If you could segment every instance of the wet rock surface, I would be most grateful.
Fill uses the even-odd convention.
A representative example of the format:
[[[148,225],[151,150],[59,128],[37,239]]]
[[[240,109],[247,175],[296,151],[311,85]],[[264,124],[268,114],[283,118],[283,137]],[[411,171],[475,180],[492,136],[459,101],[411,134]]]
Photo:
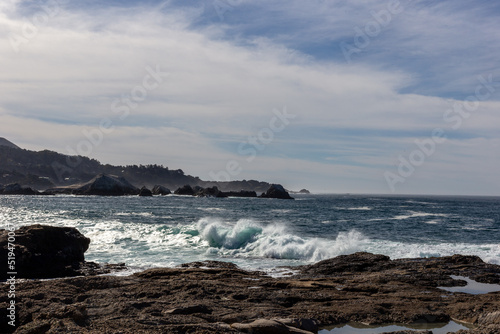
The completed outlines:
[[[477,328],[460,333],[500,333],[500,293],[473,295],[443,291],[437,287],[461,284],[449,275],[494,279],[500,278],[500,266],[485,263],[476,257],[458,255],[440,258],[391,260],[384,256],[365,253],[356,253],[297,268],[301,273],[285,278],[272,278],[261,272],[248,272],[230,263],[211,261],[189,263],[176,268],[163,268],[151,269],[125,277],[109,276],[89,276],[44,281],[28,280],[16,283],[16,302],[19,326],[15,333],[294,333],[314,333],[319,327],[353,322],[369,324],[410,323],[420,322],[439,323],[455,320],[474,324]],[[3,285],[0,294],[0,311],[7,308],[7,286]],[[0,332],[8,330],[3,322]]]
[[[289,194],[284,188],[282,185],[276,184],[272,184],[268,190],[259,197],[264,198],[285,199],[294,199]]]

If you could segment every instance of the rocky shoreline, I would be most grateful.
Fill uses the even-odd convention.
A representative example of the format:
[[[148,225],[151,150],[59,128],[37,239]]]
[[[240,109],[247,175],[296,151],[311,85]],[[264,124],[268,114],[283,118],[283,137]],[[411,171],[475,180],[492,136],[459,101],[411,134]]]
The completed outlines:
[[[18,280],[16,287],[16,333],[303,333],[315,333],[320,327],[355,322],[368,324],[413,323],[440,323],[454,320],[472,324],[475,328],[458,333],[483,334],[500,333],[500,291],[476,295],[443,291],[438,287],[466,285],[464,280],[452,279],[451,275],[468,277],[482,283],[500,284],[500,266],[484,263],[479,257],[456,255],[448,257],[391,260],[387,256],[363,253],[341,256],[310,265],[293,268],[296,274],[274,279],[264,273],[242,270],[232,263],[208,261],[185,264],[179,267],[151,269],[128,276],[103,276],[99,270],[89,271],[82,270],[89,266],[74,253],[67,263],[81,276],[49,280],[30,279]],[[1,320],[0,333],[12,332],[13,328],[8,327],[5,313],[8,306],[8,284],[3,284],[0,299]],[[86,241],[72,232],[70,237],[80,240],[81,245],[74,249],[85,250]],[[6,232],[1,230],[0,245]],[[27,227],[22,233],[29,234],[27,230],[34,227]]]
[[[161,185],[155,185],[152,190],[149,189],[144,186],[139,189],[126,180],[125,178],[112,175],[100,174],[89,181],[85,183],[47,189],[41,192],[28,187],[24,187],[17,183],[4,186],[0,184],[0,195],[56,195],[60,194],[71,195],[123,196],[135,196],[150,197],[154,195],[160,195],[162,196],[172,194],[171,190]],[[252,197],[282,199],[293,199],[282,185],[276,184],[270,184],[269,188],[258,197],[256,191],[241,190],[239,191],[222,191],[216,186],[204,188],[199,186],[192,186],[188,184],[178,188],[172,193],[183,196],[210,197],[224,198],[229,197]]]

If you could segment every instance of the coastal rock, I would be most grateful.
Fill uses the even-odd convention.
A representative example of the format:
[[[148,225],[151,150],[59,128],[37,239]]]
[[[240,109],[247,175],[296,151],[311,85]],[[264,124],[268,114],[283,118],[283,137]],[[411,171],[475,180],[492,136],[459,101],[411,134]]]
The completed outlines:
[[[359,252],[349,255],[343,255],[330,259],[324,260],[314,264],[301,267],[302,273],[314,276],[343,274],[347,272],[354,273],[378,270],[389,268],[392,265],[389,257],[384,255],[380,255],[363,252]]]
[[[155,185],[152,190],[153,195],[163,195],[161,196],[169,195],[171,194],[171,190],[163,186],[159,185]]]
[[[15,231],[15,246],[14,250],[15,258],[15,266],[18,278],[46,278],[61,277],[77,275],[77,271],[84,260],[84,253],[89,247],[90,240],[82,235],[78,230],[68,227],[59,227],[35,225],[21,227]],[[8,230],[0,230],[0,251],[3,253],[1,258],[6,259],[8,251]],[[0,273],[0,279],[5,279],[7,275],[5,270]]]
[[[265,198],[286,199],[293,199],[289,194],[284,188],[282,185],[276,184],[272,184],[265,194],[264,192],[260,197]]]
[[[307,331],[292,327],[286,325],[276,320],[259,319],[249,323],[245,324],[241,323],[236,323],[231,325],[231,327],[239,331],[244,333],[261,334],[313,334],[313,332]]]
[[[195,192],[193,188],[189,185],[184,185],[186,186],[181,187],[174,191],[174,194],[179,195],[190,196],[194,196],[195,194]]]
[[[112,196],[135,195],[139,194],[139,190],[131,184],[124,178],[105,174],[100,174],[85,184],[70,188],[72,194],[77,195],[89,195]]]
[[[128,276],[96,276],[97,272],[89,271],[90,276],[51,280],[22,280],[16,282],[16,333],[135,333],[315,333],[319,327],[357,322],[378,325],[397,323],[411,324],[415,322],[437,324],[455,319],[473,324],[478,328],[460,331],[461,334],[498,334],[500,330],[500,312],[497,292],[480,295],[446,292],[438,288],[443,283],[451,285],[460,283],[449,275],[464,276],[500,275],[500,266],[486,263],[470,257],[458,255],[439,258],[405,259],[390,260],[387,256],[367,253],[355,253],[296,268],[300,274],[276,279],[261,272],[246,271],[231,263],[212,261],[192,262],[176,268],[154,268]],[[16,230],[16,263],[17,277],[51,277],[67,275],[83,262],[83,255],[90,241],[73,228],[67,228],[33,225]],[[1,284],[0,289],[0,317],[5,320],[10,302],[8,295],[11,284]],[[0,230],[0,247],[2,258],[6,258],[8,231]],[[0,325],[0,333],[8,333],[14,330],[3,321]]]
[[[203,188],[197,191],[195,195],[199,197],[213,197],[222,198],[227,197],[224,193],[219,190],[218,187],[214,186],[213,187],[205,188]]]
[[[38,195],[41,193],[29,187],[22,187],[20,184],[16,183],[12,184],[6,185],[1,193],[5,195]]]
[[[144,197],[152,197],[153,195],[152,191],[145,187],[142,187],[139,192],[139,196]]]

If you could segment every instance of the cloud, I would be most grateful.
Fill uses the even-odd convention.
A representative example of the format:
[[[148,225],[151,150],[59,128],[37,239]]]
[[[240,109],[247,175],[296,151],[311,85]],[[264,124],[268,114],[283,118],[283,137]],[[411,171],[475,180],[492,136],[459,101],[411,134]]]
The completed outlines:
[[[490,30],[496,24],[489,15],[477,25],[485,34],[472,39],[472,32],[456,22],[467,18],[474,23],[485,11],[462,9],[450,2],[427,9],[421,2],[404,4],[405,10],[349,65],[339,52],[339,42],[352,42],[355,26],[363,27],[372,17],[370,12],[384,10],[387,5],[368,1],[354,4],[344,1],[292,2],[238,2],[220,18],[210,2],[193,7],[178,5],[175,1],[140,4],[133,2],[108,6],[83,6],[67,1],[49,20],[36,27],[38,32],[14,50],[9,40],[15,34],[22,36],[23,27],[41,8],[33,7],[27,16],[20,16],[19,2],[9,1],[0,6],[0,52],[1,72],[0,131],[3,136],[26,148],[48,148],[64,153],[86,140],[88,131],[98,131],[102,122],[110,122],[115,130],[104,134],[102,141],[88,154],[106,163],[161,163],[208,179],[210,171],[224,170],[227,160],[237,160],[244,169],[236,178],[276,180],[302,188],[310,185],[321,191],[364,192],[388,192],[383,173],[392,168],[399,155],[413,151],[415,138],[428,138],[435,128],[443,128],[453,144],[443,145],[402,187],[402,191],[439,192],[444,189],[456,192],[497,193],[495,182],[477,182],[475,187],[464,181],[464,187],[452,186],[453,179],[442,176],[446,184],[437,189],[419,177],[433,179],[447,174],[452,161],[463,166],[466,180],[487,177],[476,164],[478,160],[497,162],[500,158],[491,151],[499,139],[498,86],[491,82],[493,92],[459,122],[447,112],[464,98],[475,95],[481,74],[484,79],[493,71],[493,55],[470,56],[478,45],[489,39],[486,50],[496,50],[498,44]],[[237,148],[270,126],[274,111],[285,108],[296,117],[264,147],[250,164]],[[336,48],[328,60],[313,44]],[[454,58],[467,66],[453,68],[446,57],[460,51]],[[434,87],[441,82],[449,82],[442,87]],[[417,184],[411,190],[406,184]],[[459,35],[468,37],[463,43]],[[160,73],[158,80],[151,74]]]

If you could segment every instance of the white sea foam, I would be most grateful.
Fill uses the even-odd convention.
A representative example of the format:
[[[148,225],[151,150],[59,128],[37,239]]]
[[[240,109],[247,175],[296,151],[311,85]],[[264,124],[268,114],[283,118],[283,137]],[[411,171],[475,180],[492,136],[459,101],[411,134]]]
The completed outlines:
[[[355,230],[339,233],[335,240],[302,237],[290,232],[284,224],[272,224],[265,226],[251,220],[245,219],[233,223],[204,218],[200,220],[197,227],[203,240],[207,241],[210,247],[207,253],[243,257],[259,257],[279,259],[293,259],[309,261],[316,261],[342,254],[354,252],[362,248],[367,239],[360,233]]]
[[[496,244],[480,244],[482,245],[463,243],[437,243],[433,244],[411,243],[394,242],[385,240],[370,240],[366,245],[365,251],[375,253],[384,254],[389,256],[393,259],[400,258],[440,257],[445,256],[450,256],[455,254],[470,255],[478,255],[483,261],[495,264],[500,264],[500,245]]]
[[[447,217],[451,216],[448,214],[444,214],[434,213],[422,212],[411,211],[407,212],[410,214],[406,215],[402,215],[396,216],[389,219],[398,220],[403,220],[418,217],[426,217],[430,216],[435,217]]]

